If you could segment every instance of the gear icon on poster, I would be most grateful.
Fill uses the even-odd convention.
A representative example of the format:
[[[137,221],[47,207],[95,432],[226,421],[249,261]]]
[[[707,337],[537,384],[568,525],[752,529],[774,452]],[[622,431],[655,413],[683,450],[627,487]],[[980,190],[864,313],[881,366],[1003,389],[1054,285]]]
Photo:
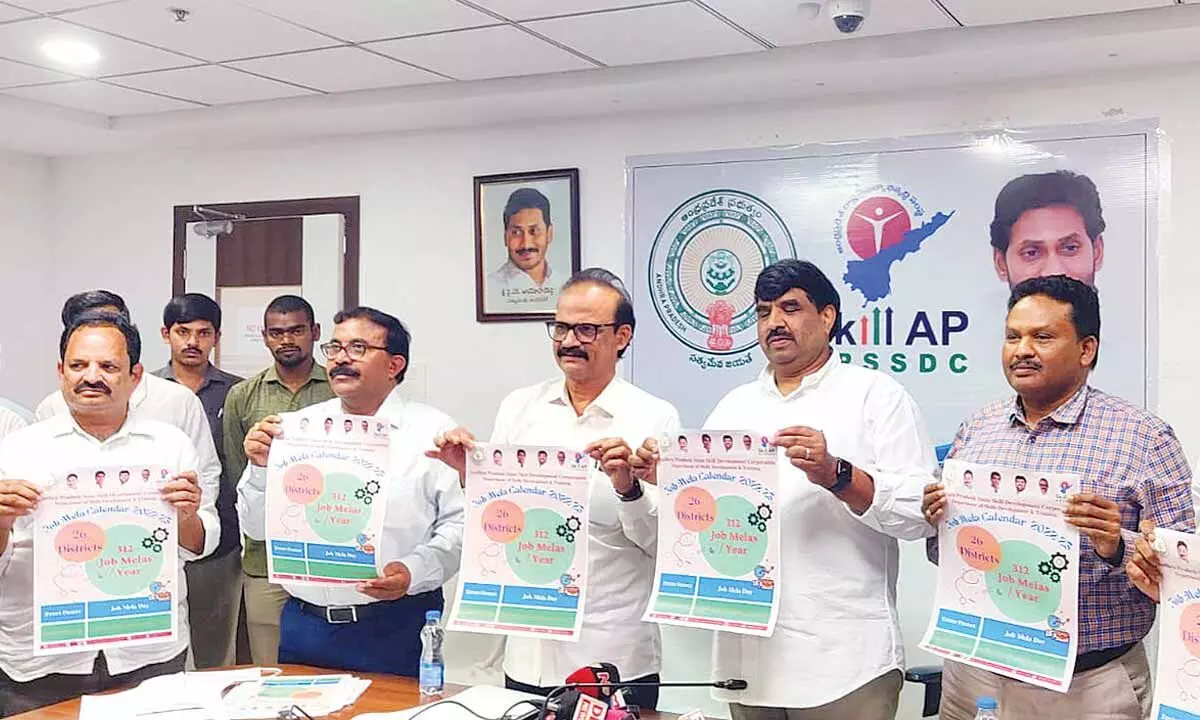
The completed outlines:
[[[168,539],[169,535],[168,531],[164,528],[161,527],[154,530],[152,534],[153,541],[160,543],[164,542]]]
[[[571,516],[566,519],[565,526],[571,532],[578,532],[581,528],[581,520],[576,516]]]
[[[365,488],[365,492],[370,495],[373,496],[379,493],[381,489],[380,482],[373,480],[371,480],[366,483]]]
[[[1054,569],[1059,572],[1065,571],[1069,566],[1069,562],[1067,557],[1064,553],[1055,552],[1050,559],[1050,563]]]
[[[770,506],[764,503],[759,505],[757,509],[757,514],[763,521],[768,520],[773,516],[773,512]]]

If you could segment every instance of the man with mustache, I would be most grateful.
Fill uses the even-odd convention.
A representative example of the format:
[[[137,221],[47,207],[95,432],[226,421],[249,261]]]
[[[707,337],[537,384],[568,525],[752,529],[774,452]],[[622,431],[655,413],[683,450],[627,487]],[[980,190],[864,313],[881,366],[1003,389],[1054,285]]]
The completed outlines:
[[[552,288],[552,272],[547,256],[554,234],[550,211],[550,203],[544,194],[534,188],[519,188],[510,195],[503,212],[504,240],[507,253],[506,262],[488,276],[490,295],[497,299],[518,295],[524,291],[543,288]]]
[[[757,278],[754,289],[759,344],[769,363],[757,380],[733,389],[719,402],[703,425],[707,428],[748,428],[771,438],[782,451],[778,464],[780,493],[774,511],[782,516],[780,606],[777,626],[771,638],[717,632],[712,654],[714,678],[753,678],[745,692],[717,691],[714,696],[729,703],[733,720],[853,718],[857,720],[893,720],[898,706],[904,662],[895,593],[899,558],[898,539],[917,539],[929,533],[920,512],[921,491],[934,468],[934,455],[916,403],[900,384],[882,372],[842,363],[830,343],[840,323],[840,295],[825,274],[811,262],[789,259],[767,266]],[[639,449],[637,464],[653,474],[657,459],[653,442]],[[799,683],[790,668],[805,667],[804,681]]]
[[[648,438],[678,431],[679,417],[674,407],[616,376],[617,365],[632,340],[636,321],[630,296],[623,283],[609,271],[591,267],[573,275],[559,293],[554,320],[547,323],[552,351],[563,375],[510,393],[498,408],[490,443],[568,447],[586,451],[593,460],[588,533],[589,589],[578,643],[509,637],[504,652],[504,671],[508,688],[545,695],[575,669],[601,659],[616,664],[624,678],[650,682],[657,680],[661,669],[661,641],[657,625],[640,622],[653,582],[657,535],[657,488],[643,486],[630,469],[632,450]],[[474,436],[464,427],[435,438],[436,449],[428,453],[452,466],[465,481],[466,450],[474,445]],[[631,702],[647,710],[657,707],[658,689],[635,687]]]
[[[196,669],[206,669],[234,664],[237,623],[242,594],[241,545],[235,505],[237,477],[222,473],[221,485],[216,504],[221,524],[221,539],[216,549],[205,559],[187,565],[190,623],[193,632],[192,643],[193,662]],[[170,362],[153,375],[186,387],[200,399],[223,469],[227,463],[224,453],[222,416],[225,400],[231,388],[243,379],[213,366],[210,355],[221,337],[221,308],[208,295],[189,293],[171,299],[164,308],[161,336],[171,349]]]
[[[200,460],[200,474],[221,473],[221,461],[217,452],[202,402],[187,388],[149,373],[139,374],[140,380],[136,382],[128,400],[131,412],[137,416],[164,422],[178,428],[191,439]],[[122,297],[105,289],[77,293],[66,300],[61,312],[63,328],[70,326],[75,318],[88,310],[118,314],[130,323],[130,315],[126,304]],[[70,408],[63,392],[57,389],[46,397],[35,410],[38,421],[69,414]],[[100,378],[97,390],[105,392],[104,380]]]
[[[179,569],[174,586],[185,587],[184,564],[201,558],[218,545],[220,529],[215,507],[220,469],[203,470],[192,441],[178,428],[140,415],[132,409],[130,399],[144,370],[140,364],[141,342],[136,328],[120,314],[84,312],[72,318],[60,339],[58,372],[61,392],[70,410],[7,436],[0,445],[0,716],[6,717],[73,697],[134,685],[150,677],[183,671],[189,642],[187,598],[180,594],[177,638],[131,647],[92,649],[52,656],[35,656],[31,614],[35,568],[33,557],[33,513],[45,488],[78,467],[159,465],[170,469],[173,477],[160,488],[162,498],[172,509],[175,521],[170,529],[179,542]]]
[[[1035,472],[1077,474],[1080,492],[1069,497],[1064,512],[1066,522],[1080,529],[1081,542],[1079,551],[1078,652],[1068,693],[1040,688],[949,660],[945,662],[941,716],[946,720],[969,720],[974,717],[976,697],[996,696],[1007,715],[1028,720],[1138,720],[1149,715],[1151,707],[1150,671],[1142,641],[1155,621],[1155,604],[1136,589],[1129,574],[1120,571],[1133,556],[1140,520],[1187,532],[1194,529],[1190,470],[1179,442],[1169,425],[1143,409],[1091,387],[1087,380],[1097,361],[1101,326],[1098,296],[1091,286],[1063,275],[1027,279],[1012,289],[1001,356],[1005,375],[1016,396],[986,406],[961,425],[949,456],[975,463],[1025,468]],[[923,513],[934,528],[945,518],[946,498],[942,484],[929,484],[923,497]],[[933,537],[926,548],[931,560],[937,562],[938,545]]]
[[[432,407],[404,399],[399,390],[409,363],[410,334],[397,318],[366,306],[337,313],[332,340],[320,347],[329,363],[329,382],[337,397],[299,412],[314,418],[338,413],[374,417],[392,424],[389,435],[391,476],[383,480],[389,485],[382,533],[376,544],[382,575],[351,586],[320,588],[282,584],[291,597],[283,609],[278,661],[354,671],[381,672],[417,677],[421,652],[420,632],[428,611],[443,610],[442,585],[458,572],[465,511],[455,472],[416,449],[430,438],[455,426],[450,417]],[[272,440],[281,434],[280,416],[272,415],[255,424],[243,443],[250,462],[239,484],[238,510],[245,532],[253,538],[264,538],[266,465]]]
[[[1095,286],[1095,275],[1103,266],[1105,224],[1098,189],[1089,177],[1064,170],[1046,173],[1024,175],[1007,183],[996,198],[994,218],[990,228],[996,274],[1012,288],[1028,278],[1064,274],[1091,286]]]
[[[265,308],[262,335],[264,343],[275,359],[273,365],[231,388],[226,398],[223,414],[223,441],[227,476],[237,481],[248,464],[242,442],[251,428],[264,417],[297,410],[334,398],[325,369],[313,359],[313,348],[321,332],[310,304],[302,298],[292,295],[280,295]],[[257,665],[275,665],[278,661],[279,633],[281,611],[289,596],[280,586],[269,583],[265,545],[261,542],[242,535],[243,600],[252,662]]]

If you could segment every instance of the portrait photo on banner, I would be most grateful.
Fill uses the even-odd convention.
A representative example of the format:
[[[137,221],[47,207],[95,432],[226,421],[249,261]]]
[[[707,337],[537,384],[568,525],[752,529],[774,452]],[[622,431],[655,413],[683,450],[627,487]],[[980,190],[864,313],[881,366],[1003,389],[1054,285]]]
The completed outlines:
[[[474,178],[476,265],[476,307],[478,322],[539,321],[553,318],[559,288],[580,266],[580,249],[578,168],[480,176]]]

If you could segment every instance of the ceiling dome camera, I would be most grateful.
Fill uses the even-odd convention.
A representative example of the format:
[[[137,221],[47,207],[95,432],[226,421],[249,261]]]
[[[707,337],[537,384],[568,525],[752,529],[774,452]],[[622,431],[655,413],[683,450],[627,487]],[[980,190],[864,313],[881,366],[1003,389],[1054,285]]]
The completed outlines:
[[[829,13],[835,26],[841,33],[852,34],[859,30],[869,13],[870,7],[870,0],[829,0]]]

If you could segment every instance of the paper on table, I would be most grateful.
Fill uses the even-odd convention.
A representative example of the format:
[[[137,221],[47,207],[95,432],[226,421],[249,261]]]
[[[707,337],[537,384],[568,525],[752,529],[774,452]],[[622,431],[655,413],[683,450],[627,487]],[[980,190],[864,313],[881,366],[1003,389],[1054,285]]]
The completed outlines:
[[[90,695],[81,697],[80,720],[109,720],[115,717],[129,718],[148,717],[157,720],[223,720],[228,716],[221,703],[224,690],[236,684],[260,679],[263,675],[258,667],[238,670],[178,673],[149,679],[129,690],[107,695]]]
[[[450,698],[482,716],[497,718],[516,703],[541,699],[536,695],[490,686],[473,686]],[[421,720],[462,720],[465,713],[462,707],[448,703],[431,703],[413,708],[389,713],[373,713],[357,715],[352,720],[406,720],[421,711]]]

